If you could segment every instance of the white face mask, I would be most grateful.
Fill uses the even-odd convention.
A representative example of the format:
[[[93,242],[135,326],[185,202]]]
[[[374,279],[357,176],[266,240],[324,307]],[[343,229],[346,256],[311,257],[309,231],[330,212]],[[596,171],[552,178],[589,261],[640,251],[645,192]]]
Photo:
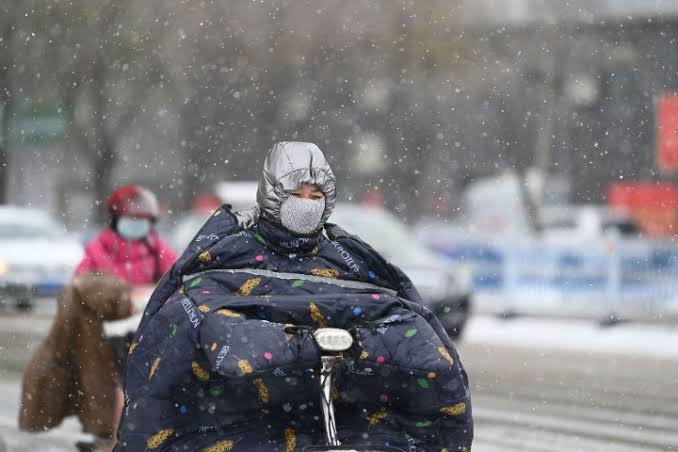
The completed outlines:
[[[126,216],[122,216],[117,223],[117,232],[123,237],[129,240],[138,240],[144,238],[150,233],[151,227],[151,221],[146,218],[138,218]]]
[[[317,199],[307,199],[298,197],[290,194],[282,203],[280,213],[282,226],[295,233],[305,235],[315,232],[321,225],[321,221],[325,208],[325,198]]]

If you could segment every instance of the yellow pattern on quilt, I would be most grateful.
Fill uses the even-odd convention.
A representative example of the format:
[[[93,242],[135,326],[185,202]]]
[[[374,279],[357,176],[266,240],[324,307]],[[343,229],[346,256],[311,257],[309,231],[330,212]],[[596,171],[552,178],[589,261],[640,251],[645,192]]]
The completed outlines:
[[[284,431],[286,443],[286,452],[294,452],[294,451],[296,447],[296,434],[294,430],[290,428],[286,428]]]
[[[323,327],[327,327],[327,322],[326,320],[315,303],[311,303],[309,306],[309,309],[312,320],[320,327],[325,328]]]
[[[154,375],[160,362],[161,358],[162,357],[158,356],[153,361],[151,365],[149,374],[148,379],[150,380]]]
[[[212,258],[210,253],[208,252],[210,251],[205,251],[198,256],[199,261],[206,263],[207,263],[211,262]]]
[[[239,367],[243,374],[249,374],[253,372],[253,368],[249,361],[243,359],[239,359],[238,364]]]
[[[456,416],[462,414],[466,412],[466,404],[463,402],[461,402],[449,407],[444,407],[440,409],[440,412],[452,416]]]
[[[340,275],[339,271],[338,271],[334,269],[327,269],[315,268],[310,271],[312,275],[329,278],[336,278]]]
[[[453,365],[454,361],[452,357],[446,348],[442,346],[441,346],[437,348],[437,349],[442,356],[451,364],[449,365]]]
[[[197,362],[193,361],[192,364],[192,370],[194,375],[197,379],[201,381],[205,381],[209,380],[209,372],[208,372],[201,367]]]
[[[231,440],[223,440],[211,446],[202,449],[202,452],[227,452],[231,451],[234,446],[235,442]]]
[[[261,278],[257,277],[256,278],[252,278],[245,281],[236,292],[239,296],[246,296],[250,295],[253,290],[261,283]]]
[[[268,389],[264,383],[262,379],[258,378],[254,380],[253,381],[253,382],[257,388],[259,393],[259,397],[262,403],[268,403],[269,401],[269,393]]]
[[[389,414],[385,411],[381,411],[371,414],[367,419],[370,425],[376,425],[388,415]]]
[[[174,428],[168,428],[160,431],[154,434],[147,442],[147,449],[156,449],[161,445],[170,437],[171,437],[174,432]]]

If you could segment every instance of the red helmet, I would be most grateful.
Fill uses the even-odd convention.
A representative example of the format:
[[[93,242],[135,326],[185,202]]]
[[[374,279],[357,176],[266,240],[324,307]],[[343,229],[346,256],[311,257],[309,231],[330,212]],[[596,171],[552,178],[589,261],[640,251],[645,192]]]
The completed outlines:
[[[118,188],[114,191],[108,199],[107,206],[109,212],[114,219],[124,215],[139,217],[146,217],[156,221],[160,213],[157,198],[150,190],[138,185],[129,185]]]

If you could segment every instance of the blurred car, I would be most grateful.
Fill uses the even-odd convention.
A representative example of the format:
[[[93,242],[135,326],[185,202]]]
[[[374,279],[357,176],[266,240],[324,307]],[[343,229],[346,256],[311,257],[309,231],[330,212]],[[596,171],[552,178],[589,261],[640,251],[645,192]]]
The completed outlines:
[[[174,225],[168,228],[167,232],[161,235],[167,238],[168,244],[179,256],[186,248],[191,241],[210,216],[212,215],[213,211],[199,210],[191,210],[177,217],[173,220]]]
[[[224,203],[230,205],[233,210],[236,211],[250,208],[256,205],[256,195],[258,187],[258,181],[224,181],[215,184],[215,195]]]
[[[542,210],[538,226],[541,238],[550,241],[571,241],[578,242],[584,240],[592,240],[614,236],[625,238],[636,238],[641,236],[641,226],[627,213],[602,205],[586,205],[570,206],[549,206]]]
[[[223,203],[229,205],[234,212],[256,206],[256,193],[259,182],[253,181],[223,181],[214,185],[214,195],[218,200],[218,204],[204,203],[194,203],[194,208],[172,220],[174,225],[167,230],[167,234],[162,236],[167,237],[169,245],[178,253],[182,253],[198,231],[205,223],[211,214]]]
[[[59,293],[70,279],[84,252],[83,247],[74,236],[70,235],[63,226],[44,212],[36,209],[16,206],[0,206],[0,299],[4,303],[12,299],[19,309],[30,309],[35,296],[53,296]]]
[[[435,313],[450,336],[454,338],[460,337],[470,313],[472,305],[472,284],[470,270],[461,264],[450,262],[438,256],[416,240],[415,234],[392,214],[379,207],[369,207],[339,202],[329,220],[365,240],[389,261],[399,267],[409,276],[420,293],[426,305]]]

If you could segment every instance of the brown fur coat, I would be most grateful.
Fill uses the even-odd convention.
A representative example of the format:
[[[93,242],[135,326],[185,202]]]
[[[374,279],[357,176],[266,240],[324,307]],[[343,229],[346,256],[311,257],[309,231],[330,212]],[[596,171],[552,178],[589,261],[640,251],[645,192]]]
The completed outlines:
[[[100,437],[110,437],[114,408],[114,392],[117,381],[114,352],[103,336],[103,321],[123,318],[129,315],[131,307],[129,286],[113,275],[98,273],[84,273],[75,277],[59,297],[57,313],[49,334],[34,354],[24,373],[19,423],[20,429],[28,431],[42,431],[59,425],[66,416],[77,415],[82,423],[84,431]]]

